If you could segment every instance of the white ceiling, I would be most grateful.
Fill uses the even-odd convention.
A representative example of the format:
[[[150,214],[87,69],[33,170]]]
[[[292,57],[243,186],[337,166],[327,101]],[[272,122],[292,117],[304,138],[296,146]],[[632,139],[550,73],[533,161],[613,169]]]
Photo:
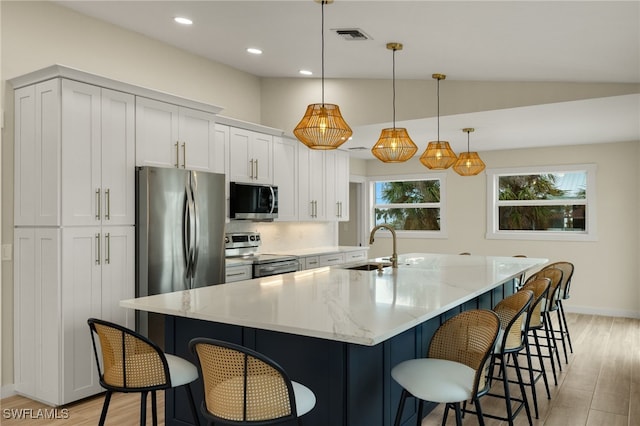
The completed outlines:
[[[433,72],[444,72],[448,80],[640,83],[640,1],[393,1],[337,0],[325,8],[325,74],[327,78],[390,78],[390,52],[384,47],[388,41],[404,43],[404,50],[396,54],[396,78],[401,79],[430,79]],[[273,77],[300,77],[297,70],[308,69],[320,76],[320,29],[321,5],[311,0],[264,1],[56,1],[62,5],[258,76]],[[455,141],[454,151],[466,146],[466,136],[459,129],[473,126],[478,130],[470,136],[476,150],[640,140],[640,94],[617,97],[441,117],[441,139]],[[412,136],[422,150],[427,138],[435,140],[433,118],[396,124],[407,127]],[[385,124],[353,128],[359,140],[350,141],[347,146],[372,146]],[[358,28],[372,38],[364,41],[346,41],[330,30],[338,28]],[[195,22],[191,27],[178,26],[171,19],[176,16],[187,16]],[[264,53],[260,56],[248,55],[246,47],[260,47]],[[372,158],[365,151],[363,158]]]

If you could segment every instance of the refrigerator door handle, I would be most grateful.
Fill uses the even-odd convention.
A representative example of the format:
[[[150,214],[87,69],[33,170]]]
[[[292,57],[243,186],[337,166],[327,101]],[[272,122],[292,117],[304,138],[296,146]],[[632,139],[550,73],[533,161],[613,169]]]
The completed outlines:
[[[189,182],[187,182],[185,186],[185,201],[183,223],[183,245],[185,268],[185,277],[187,280],[190,276],[191,266],[191,250],[192,246],[191,237],[191,213],[192,203],[191,199],[192,195],[189,186]]]
[[[199,248],[199,244],[198,233],[200,225],[200,220],[198,204],[196,200],[198,199],[197,181],[196,174],[192,172],[191,175],[191,183],[190,187],[192,195],[192,224],[193,224],[191,241],[193,246],[191,256],[191,277],[195,279],[196,269],[198,260]]]

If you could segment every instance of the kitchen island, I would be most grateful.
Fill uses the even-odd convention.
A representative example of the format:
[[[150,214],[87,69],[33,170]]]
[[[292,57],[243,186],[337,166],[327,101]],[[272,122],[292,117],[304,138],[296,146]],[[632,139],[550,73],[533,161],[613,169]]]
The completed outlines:
[[[546,263],[546,259],[413,253],[399,256],[399,269],[385,268],[381,271],[348,270],[349,265],[315,269],[276,276],[122,301],[121,307],[166,314],[166,351],[193,359],[188,350],[188,341],[199,336],[216,338],[242,344],[264,353],[282,365],[293,380],[302,382],[313,390],[317,398],[316,408],[304,417],[305,425],[367,426],[392,424],[401,389],[390,377],[391,368],[403,360],[424,356],[431,337],[441,323],[462,310],[491,307],[513,291],[513,279]],[[190,415],[183,392],[167,392],[166,424],[189,424]],[[403,423],[415,421],[415,408],[406,408]],[[196,388],[196,398],[201,398],[201,390]]]

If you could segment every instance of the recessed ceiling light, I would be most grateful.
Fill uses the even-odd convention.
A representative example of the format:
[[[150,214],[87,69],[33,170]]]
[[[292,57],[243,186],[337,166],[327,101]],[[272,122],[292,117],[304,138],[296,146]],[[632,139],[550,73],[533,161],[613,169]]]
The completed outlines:
[[[256,48],[251,47],[246,49],[247,52],[252,54],[259,55],[263,53],[261,49],[257,48]]]
[[[299,70],[299,73],[303,75],[311,75],[313,74],[312,71],[306,70],[302,69],[304,70]]]
[[[180,16],[174,18],[174,20],[175,22],[183,25],[192,25],[193,23],[193,21],[192,20],[185,17],[178,17]]]

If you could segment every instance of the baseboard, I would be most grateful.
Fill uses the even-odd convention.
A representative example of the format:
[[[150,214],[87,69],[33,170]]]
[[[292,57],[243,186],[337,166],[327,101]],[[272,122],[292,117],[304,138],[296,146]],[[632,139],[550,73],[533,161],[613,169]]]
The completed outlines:
[[[1,387],[0,388],[0,399],[3,399],[12,396],[16,395],[13,384],[9,384]]]
[[[640,319],[640,312],[636,311],[614,309],[598,308],[579,306],[570,305],[564,304],[563,306],[565,311],[569,313],[585,314],[594,315],[616,317],[623,317],[627,318]]]

